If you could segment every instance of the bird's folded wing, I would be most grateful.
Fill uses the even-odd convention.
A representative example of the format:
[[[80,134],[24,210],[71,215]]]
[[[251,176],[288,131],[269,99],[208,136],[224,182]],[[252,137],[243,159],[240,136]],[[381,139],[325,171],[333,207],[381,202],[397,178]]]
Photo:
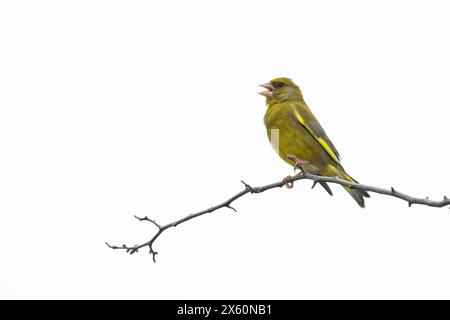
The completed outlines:
[[[306,105],[300,104],[296,104],[293,108],[294,115],[301,125],[305,127],[311,135],[312,135],[335,162],[339,163],[340,157],[338,152],[315,117]]]

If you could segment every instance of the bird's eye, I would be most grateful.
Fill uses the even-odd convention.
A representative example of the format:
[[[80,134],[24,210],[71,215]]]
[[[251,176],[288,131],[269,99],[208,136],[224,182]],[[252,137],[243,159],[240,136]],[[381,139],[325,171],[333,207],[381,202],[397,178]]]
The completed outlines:
[[[280,88],[284,86],[284,83],[278,82],[276,83],[275,83],[272,85],[276,88]]]

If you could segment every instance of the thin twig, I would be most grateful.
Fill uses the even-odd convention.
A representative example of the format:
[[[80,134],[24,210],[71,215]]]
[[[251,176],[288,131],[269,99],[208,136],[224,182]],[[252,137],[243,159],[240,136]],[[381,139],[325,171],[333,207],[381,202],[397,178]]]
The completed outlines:
[[[155,220],[151,220],[146,216],[141,218],[136,216],[134,217],[140,221],[149,221],[158,228],[157,233],[148,241],[139,245],[131,246],[121,245],[123,246],[115,246],[111,245],[106,242],[107,246],[112,249],[119,249],[124,250],[128,253],[132,254],[138,252],[140,248],[148,247],[150,253],[153,257],[153,261],[156,262],[156,255],[158,252],[154,251],[153,246],[156,239],[166,230],[170,228],[175,227],[190,220],[208,213],[210,213],[222,208],[228,208],[236,212],[236,209],[231,206],[233,202],[247,194],[254,194],[261,193],[274,188],[282,187],[291,182],[302,180],[310,180],[314,182],[314,185],[319,182],[324,182],[347,186],[354,189],[364,190],[370,192],[391,196],[406,201],[409,206],[416,204],[434,207],[442,207],[450,205],[450,199],[445,196],[442,201],[430,200],[429,197],[423,198],[418,198],[407,195],[396,190],[392,187],[389,189],[385,189],[357,183],[350,182],[337,177],[319,176],[302,171],[288,180],[284,179],[280,181],[273,183],[257,187],[253,187],[241,180],[244,185],[245,189],[237,193],[225,201],[217,205],[193,214],[187,216],[178,220],[165,225],[158,224]]]

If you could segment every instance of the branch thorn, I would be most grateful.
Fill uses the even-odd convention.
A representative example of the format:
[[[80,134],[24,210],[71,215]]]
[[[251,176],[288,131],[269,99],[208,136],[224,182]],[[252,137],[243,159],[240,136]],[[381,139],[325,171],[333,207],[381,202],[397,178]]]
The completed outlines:
[[[252,193],[254,193],[255,192],[253,188],[248,184],[242,180],[241,179],[241,183],[243,183],[246,189],[250,191]]]

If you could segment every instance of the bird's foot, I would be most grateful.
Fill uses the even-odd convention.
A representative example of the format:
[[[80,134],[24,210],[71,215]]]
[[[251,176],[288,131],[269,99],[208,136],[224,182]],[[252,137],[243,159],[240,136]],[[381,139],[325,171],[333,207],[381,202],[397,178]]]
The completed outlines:
[[[285,184],[286,187],[290,189],[291,187],[292,189],[294,185],[294,181],[292,180],[292,176],[288,175],[287,177],[283,178],[283,180]]]
[[[294,156],[289,154],[287,157],[288,159],[294,162],[294,172],[296,172],[296,170],[300,170],[300,172],[298,174],[300,175],[306,172],[305,168],[304,166],[309,163],[309,161],[300,159]]]
[[[290,176],[290,175],[284,178],[283,180],[287,188],[293,188],[294,184],[294,182],[293,178],[299,177],[303,175],[306,171],[304,167],[310,161],[303,160],[296,157],[292,155],[288,154],[287,157],[290,160],[294,162],[294,172],[296,172],[296,170],[301,170],[294,177]]]

